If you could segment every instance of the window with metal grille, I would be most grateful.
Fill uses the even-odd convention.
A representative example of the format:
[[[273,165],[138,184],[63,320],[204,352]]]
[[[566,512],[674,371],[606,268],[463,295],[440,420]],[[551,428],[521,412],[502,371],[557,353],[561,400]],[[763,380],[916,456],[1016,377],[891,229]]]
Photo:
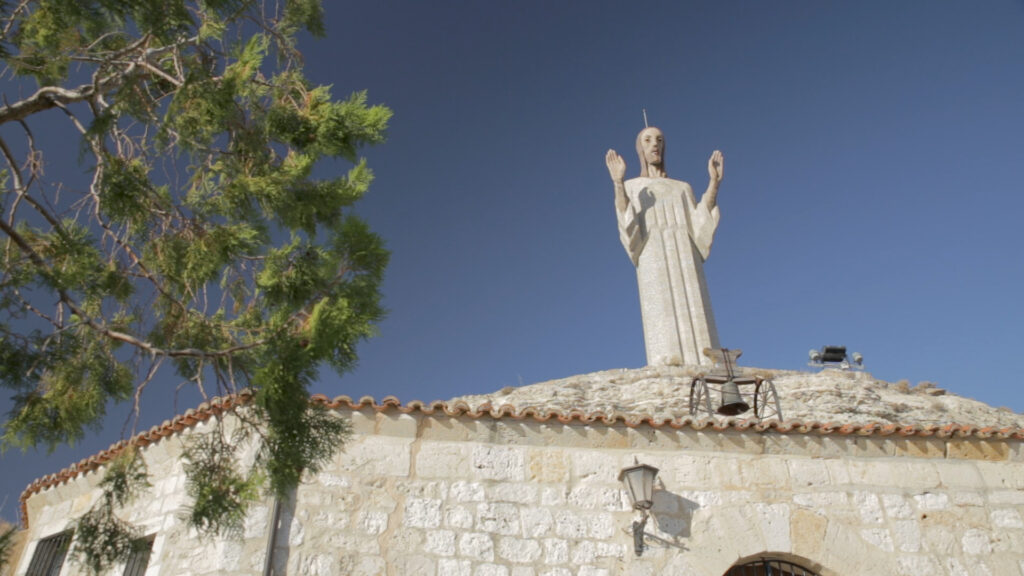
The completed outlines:
[[[724,576],[821,576],[812,570],[784,560],[762,559],[731,567]]]
[[[146,570],[149,562],[152,550],[154,538],[150,537],[141,540],[136,543],[136,548],[132,553],[125,567],[124,576],[144,576]]]
[[[38,542],[27,572],[25,576],[59,576],[62,567],[71,541],[72,531],[67,531],[43,539]]]

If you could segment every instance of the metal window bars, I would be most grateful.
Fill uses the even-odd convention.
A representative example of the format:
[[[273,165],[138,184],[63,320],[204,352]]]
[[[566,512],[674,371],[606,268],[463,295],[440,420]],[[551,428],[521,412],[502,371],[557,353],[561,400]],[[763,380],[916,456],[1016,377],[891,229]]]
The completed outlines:
[[[59,576],[71,541],[72,531],[67,531],[44,538],[38,542],[28,569],[25,576]]]
[[[136,548],[132,553],[127,562],[123,574],[125,576],[144,576],[150,559],[153,545],[153,537],[149,537],[141,540],[136,543]]]
[[[760,559],[755,561],[732,567],[724,576],[820,576],[817,572],[788,561],[773,559]]]

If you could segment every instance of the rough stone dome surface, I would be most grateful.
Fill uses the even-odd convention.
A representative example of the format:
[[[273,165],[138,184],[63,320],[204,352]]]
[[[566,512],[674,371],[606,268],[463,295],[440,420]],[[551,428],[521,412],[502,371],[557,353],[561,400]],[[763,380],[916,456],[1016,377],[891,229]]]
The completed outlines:
[[[912,386],[905,381],[894,383],[877,380],[868,373],[827,369],[817,372],[740,368],[740,374],[771,379],[777,388],[784,421],[860,424],[875,423],[923,426],[956,424],[980,427],[1024,428],[1024,415],[950,393],[928,382]],[[644,368],[610,370],[579,375],[520,387],[508,387],[489,394],[464,396],[452,399],[450,403],[462,401],[474,409],[489,402],[493,407],[512,406],[518,411],[529,408],[547,411],[645,415],[657,418],[680,418],[689,416],[690,382],[708,368],[689,366],[649,366]],[[736,418],[751,418],[751,411]]]

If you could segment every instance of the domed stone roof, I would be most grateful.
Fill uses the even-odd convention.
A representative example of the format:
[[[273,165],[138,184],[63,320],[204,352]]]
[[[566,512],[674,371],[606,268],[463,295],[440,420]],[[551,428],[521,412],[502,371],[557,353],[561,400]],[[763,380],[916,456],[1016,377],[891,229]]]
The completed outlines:
[[[770,379],[775,383],[785,421],[857,424],[877,423],[922,426],[935,426],[951,424],[1000,428],[1024,428],[1024,415],[950,393],[929,383],[911,386],[905,382],[891,383],[878,380],[867,373],[826,369],[816,373],[797,371],[739,368],[742,374]],[[464,396],[452,399],[449,404],[461,401],[473,408],[489,403],[495,407],[510,405],[521,411],[526,408],[567,412],[572,411],[647,415],[656,418],[677,418],[689,416],[690,383],[705,368],[689,366],[649,366],[644,368],[610,370],[579,375],[520,387],[508,387],[490,394]],[[751,418],[753,414],[748,412],[736,418]]]

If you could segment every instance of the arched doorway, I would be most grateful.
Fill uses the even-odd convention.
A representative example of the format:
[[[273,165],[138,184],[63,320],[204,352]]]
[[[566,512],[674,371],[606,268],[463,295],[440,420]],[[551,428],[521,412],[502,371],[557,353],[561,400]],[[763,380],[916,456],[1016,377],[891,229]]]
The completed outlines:
[[[820,576],[817,572],[786,560],[766,558],[749,561],[731,567],[723,576]]]

